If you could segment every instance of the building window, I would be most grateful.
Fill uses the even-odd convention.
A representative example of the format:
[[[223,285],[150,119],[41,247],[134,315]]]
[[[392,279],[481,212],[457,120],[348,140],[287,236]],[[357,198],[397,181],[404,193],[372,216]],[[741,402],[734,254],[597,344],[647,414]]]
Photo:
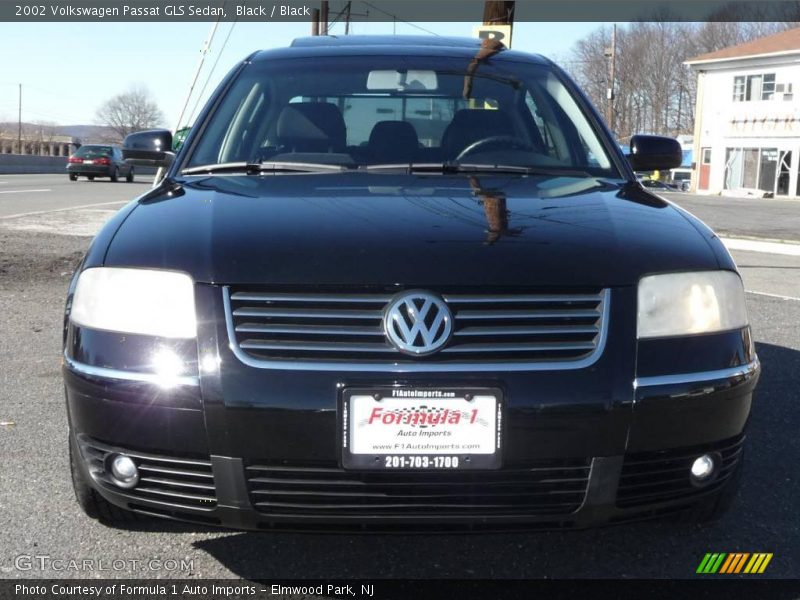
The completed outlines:
[[[734,79],[733,101],[738,102],[744,101],[745,89],[745,76],[736,76]]]
[[[772,100],[775,96],[776,88],[775,77],[775,73],[762,74],[734,77],[733,100],[734,102],[761,100]]]
[[[774,96],[775,90],[775,74],[773,73],[771,74],[765,74],[763,75],[761,91],[761,100],[772,100]]]
[[[724,187],[726,189],[758,189],[769,192],[774,192],[776,181],[779,154],[777,148],[727,148]]]
[[[704,148],[702,152],[701,162],[705,165],[709,165],[711,162],[711,148]]]

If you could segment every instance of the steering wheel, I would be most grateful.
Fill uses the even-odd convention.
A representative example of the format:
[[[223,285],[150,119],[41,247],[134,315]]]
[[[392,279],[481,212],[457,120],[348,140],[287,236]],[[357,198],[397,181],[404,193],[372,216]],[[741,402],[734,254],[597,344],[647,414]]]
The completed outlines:
[[[472,154],[486,151],[495,146],[500,146],[504,149],[520,150],[525,151],[530,151],[534,149],[531,146],[525,143],[518,138],[505,135],[487,137],[476,141],[469,145],[461,151],[455,159],[455,161],[460,161]]]

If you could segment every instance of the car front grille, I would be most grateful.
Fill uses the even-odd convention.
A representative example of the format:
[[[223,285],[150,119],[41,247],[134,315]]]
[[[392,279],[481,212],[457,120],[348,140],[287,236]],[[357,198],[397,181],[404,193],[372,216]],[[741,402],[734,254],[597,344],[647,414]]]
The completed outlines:
[[[414,365],[443,370],[458,365],[493,368],[504,364],[531,365],[541,364],[545,368],[576,368],[593,362],[601,351],[608,322],[609,290],[551,291],[535,293],[480,294],[440,293],[453,315],[453,333],[448,343],[438,352],[420,358],[402,353],[386,339],[383,326],[384,309],[394,296],[390,293],[338,293],[278,292],[237,288],[223,288],[229,336],[240,359],[254,366],[268,366],[276,361],[288,368],[295,362],[374,365],[403,365],[413,370]]]
[[[689,499],[712,492],[720,487],[730,478],[741,458],[744,440],[743,435],[713,444],[662,451],[647,452],[625,455],[617,496],[617,506],[624,508],[677,500]],[[695,485],[690,478],[690,470],[693,460],[706,453],[716,453],[721,459],[717,475],[705,485]]]
[[[414,516],[554,516],[571,514],[580,507],[586,492],[590,467],[589,460],[563,460],[495,471],[423,472],[364,472],[346,471],[334,466],[283,465],[279,466],[252,464],[245,468],[251,503],[262,514],[281,517],[288,516],[391,517]]]
[[[81,435],[79,441],[83,455],[95,480],[101,485],[114,492],[124,494],[132,500],[145,500],[157,504],[165,509],[213,510],[217,504],[214,480],[210,461],[162,456],[115,448]],[[115,485],[110,474],[107,470],[106,459],[112,453],[121,453],[132,458],[139,469],[140,477],[138,484],[133,489],[123,489]]]

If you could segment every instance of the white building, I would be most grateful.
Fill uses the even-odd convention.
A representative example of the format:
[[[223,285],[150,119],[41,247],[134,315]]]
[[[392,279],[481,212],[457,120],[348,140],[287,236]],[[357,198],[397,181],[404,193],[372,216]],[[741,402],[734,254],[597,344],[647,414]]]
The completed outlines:
[[[687,60],[698,76],[696,121],[694,135],[692,189],[700,193],[737,195],[749,190],[760,190],[782,198],[800,196],[800,35],[800,27]]]

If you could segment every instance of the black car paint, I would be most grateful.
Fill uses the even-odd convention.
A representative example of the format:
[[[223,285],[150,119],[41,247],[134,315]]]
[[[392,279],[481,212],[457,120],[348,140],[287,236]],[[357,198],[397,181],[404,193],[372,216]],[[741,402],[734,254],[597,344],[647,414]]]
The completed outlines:
[[[614,491],[625,454],[706,444],[736,437],[745,427],[757,375],[643,388],[634,387],[637,377],[720,370],[751,364],[755,358],[749,330],[672,339],[636,341],[636,286],[640,277],[652,273],[736,268],[718,238],[701,221],[641,188],[616,147],[604,139],[626,180],[564,181],[563,193],[553,192],[553,180],[534,176],[411,175],[399,173],[180,176],[180,167],[213,111],[213,100],[191,132],[163,184],[124,207],[95,238],[79,270],[99,266],[163,268],[184,271],[196,279],[197,345],[180,343],[172,347],[192,365],[205,355],[219,357],[219,369],[200,373],[200,387],[163,391],[149,384],[88,377],[64,366],[67,399],[72,431],[124,449],[211,459],[219,494],[213,522],[234,527],[297,526],[298,519],[263,519],[252,510],[243,478],[243,464],[266,460],[288,464],[330,464],[338,459],[337,405],[341,388],[355,386],[495,386],[505,392],[507,429],[503,456],[504,466],[525,465],[532,458],[595,457],[597,476],[573,525],[591,525],[637,513],[614,506]],[[342,286],[356,290],[399,290],[414,287],[508,290],[597,286],[612,288],[609,338],[601,357],[588,368],[571,371],[506,372],[501,369],[470,373],[290,371],[247,367],[232,353],[223,318],[222,286],[239,283],[290,289]],[[163,340],[85,330],[65,320],[66,357],[99,366],[118,368],[134,365]],[[508,232],[490,237],[482,203],[485,196],[502,197],[509,212]],[[547,521],[546,517],[440,517],[440,521],[478,521],[489,524]],[[309,515],[303,520],[319,526],[345,522],[343,518]],[[102,488],[104,498],[130,508],[129,496]],[[371,523],[419,522],[427,519],[368,517]],[[201,520],[200,512],[183,510],[160,516]],[[271,60],[294,54],[286,50],[266,53]],[[658,504],[659,509],[682,504],[676,501]],[[597,123],[601,121],[587,103],[585,108]],[[236,72],[218,88],[222,94]],[[303,49],[304,55],[325,50]]]
[[[639,277],[650,272],[734,268],[729,260],[722,266],[706,240],[712,232],[700,235],[690,219],[634,184],[621,185],[601,180],[563,179],[566,196],[556,197],[552,178],[484,176],[477,189],[464,176],[347,173],[251,176],[241,175],[178,178],[169,195],[152,195],[133,209],[106,249],[104,262],[116,266],[148,266],[186,271],[198,282],[340,285],[481,285],[494,286],[549,285],[619,286],[636,284]],[[509,232],[491,244],[481,195],[487,193],[504,197],[508,213]],[[582,192],[574,192],[575,183],[587,188]],[[542,198],[543,189],[552,197]]]

